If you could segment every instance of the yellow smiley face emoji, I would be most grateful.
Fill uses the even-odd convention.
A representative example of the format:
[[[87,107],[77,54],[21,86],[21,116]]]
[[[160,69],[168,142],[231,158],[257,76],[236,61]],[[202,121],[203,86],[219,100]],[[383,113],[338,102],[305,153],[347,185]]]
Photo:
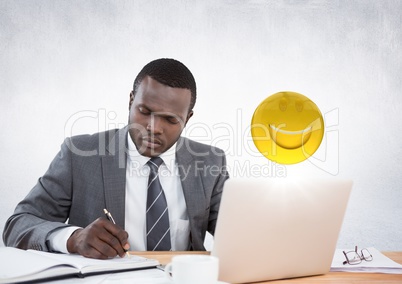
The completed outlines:
[[[295,92],[286,91],[274,94],[265,99],[256,109],[253,115],[251,125],[251,132],[253,141],[259,152],[272,161],[281,164],[293,164],[301,162],[313,155],[320,145],[324,134],[324,123],[322,115],[315,103],[305,96]]]

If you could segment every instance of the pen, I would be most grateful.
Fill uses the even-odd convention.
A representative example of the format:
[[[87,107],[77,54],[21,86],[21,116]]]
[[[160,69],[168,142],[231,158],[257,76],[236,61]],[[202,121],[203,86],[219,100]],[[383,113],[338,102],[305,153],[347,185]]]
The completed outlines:
[[[114,224],[116,224],[113,218],[113,217],[110,212],[106,209],[104,209],[104,212],[108,220]],[[126,256],[129,257],[130,257],[130,256],[127,250],[124,249],[125,253],[126,251]]]
[[[104,209],[104,212],[108,220],[114,224],[116,224],[110,212],[106,209]]]

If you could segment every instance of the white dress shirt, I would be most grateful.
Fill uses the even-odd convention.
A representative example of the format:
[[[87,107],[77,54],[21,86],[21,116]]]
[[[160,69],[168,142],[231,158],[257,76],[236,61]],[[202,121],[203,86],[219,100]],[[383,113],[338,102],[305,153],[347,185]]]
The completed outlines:
[[[146,214],[147,192],[149,172],[149,168],[147,164],[150,158],[140,155],[137,150],[129,135],[128,136],[128,147],[129,151],[127,159],[126,176],[125,222],[125,229],[129,235],[130,250],[142,251],[146,250]],[[175,158],[176,143],[167,151],[159,156],[164,162],[159,168],[159,179],[164,192],[168,206],[172,250],[188,250],[190,230],[186,204]]]
[[[149,168],[146,164],[150,158],[140,155],[129,135],[127,135],[129,152],[127,158],[126,179],[125,218],[125,229],[129,235],[130,250],[142,251],[146,251],[146,206]],[[176,143],[171,148],[160,156],[164,162],[159,168],[159,178],[164,191],[168,206],[170,229],[172,250],[188,250],[189,244],[190,229],[186,204],[175,158]],[[50,248],[58,252],[68,253],[67,246],[67,240],[78,227],[73,226],[58,230],[49,235],[49,240]]]

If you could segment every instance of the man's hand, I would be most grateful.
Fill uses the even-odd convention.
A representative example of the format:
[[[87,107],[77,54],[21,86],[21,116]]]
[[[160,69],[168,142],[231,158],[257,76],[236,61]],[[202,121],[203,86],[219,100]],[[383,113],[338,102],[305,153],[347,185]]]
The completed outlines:
[[[120,228],[120,227],[103,218],[99,218],[85,228],[76,230],[70,237],[67,242],[67,248],[70,253],[76,253],[87,257],[101,259],[105,259],[119,255],[120,257],[124,257],[125,251],[129,249],[128,238],[128,233]]]

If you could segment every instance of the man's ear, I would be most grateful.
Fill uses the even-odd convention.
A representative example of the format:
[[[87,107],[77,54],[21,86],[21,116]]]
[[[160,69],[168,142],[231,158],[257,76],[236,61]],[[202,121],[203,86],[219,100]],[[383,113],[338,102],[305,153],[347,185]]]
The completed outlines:
[[[134,96],[135,96],[133,91],[130,92],[129,107],[129,111],[131,108],[131,106],[134,100]]]
[[[185,123],[185,126],[189,120],[193,115],[194,113],[192,109],[187,115]]]

